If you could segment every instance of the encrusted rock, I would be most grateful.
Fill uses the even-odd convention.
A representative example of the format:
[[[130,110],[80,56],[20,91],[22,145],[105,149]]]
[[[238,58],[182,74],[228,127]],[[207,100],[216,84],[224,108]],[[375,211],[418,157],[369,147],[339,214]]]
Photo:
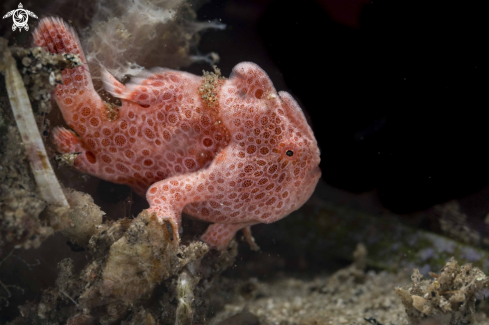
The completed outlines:
[[[429,273],[434,279],[426,280],[422,280],[422,276],[419,271],[415,269],[412,276],[413,285],[408,287],[400,287],[396,288],[396,292],[401,298],[401,302],[405,306],[409,324],[413,325],[419,324],[428,318],[432,318],[441,324],[453,325],[460,324],[475,324],[474,318],[476,297],[481,290],[487,286],[489,280],[480,269],[469,264],[459,266],[455,259],[451,258],[442,269],[439,275],[434,273]]]

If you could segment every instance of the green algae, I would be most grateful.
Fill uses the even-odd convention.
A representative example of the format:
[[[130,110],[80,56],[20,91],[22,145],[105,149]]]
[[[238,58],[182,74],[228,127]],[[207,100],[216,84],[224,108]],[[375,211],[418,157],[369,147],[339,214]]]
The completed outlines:
[[[424,273],[434,270],[438,270],[445,265],[447,260],[453,257],[461,263],[471,263],[486,272],[489,271],[489,252],[464,244],[443,236],[403,225],[396,214],[377,216],[328,202],[313,197],[303,208],[284,220],[281,229],[285,228],[287,233],[283,236],[290,238],[303,238],[293,243],[297,245],[296,249],[315,254],[325,260],[329,258],[348,258],[358,242],[364,243],[369,252],[367,262],[369,266],[394,271],[409,270],[416,266]]]

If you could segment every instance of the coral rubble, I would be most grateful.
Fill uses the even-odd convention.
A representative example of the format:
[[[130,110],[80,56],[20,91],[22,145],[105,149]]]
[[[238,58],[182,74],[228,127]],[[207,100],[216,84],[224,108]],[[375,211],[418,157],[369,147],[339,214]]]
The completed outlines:
[[[212,325],[241,324],[279,324],[283,325],[302,324],[341,324],[410,325],[489,324],[489,318],[480,307],[476,309],[476,297],[487,284],[487,278],[479,269],[470,265],[459,266],[452,258],[433,280],[422,280],[419,271],[415,270],[412,277],[413,284],[408,285],[408,274],[403,272],[396,274],[385,272],[365,271],[366,251],[364,246],[360,244],[355,251],[352,264],[328,276],[318,276],[313,279],[285,276],[268,281],[253,279],[231,281],[227,295],[233,298],[226,301],[221,311],[208,322]],[[231,279],[221,279],[225,283]],[[221,289],[225,290],[226,286],[222,284]]]
[[[454,258],[451,258],[441,270],[439,274],[429,273],[434,278],[430,280],[421,280],[423,277],[416,268],[411,277],[413,284],[410,286],[396,288],[396,292],[400,297],[405,308],[410,325],[419,324],[429,318],[434,319],[437,323],[450,325],[463,324],[475,324],[475,305],[477,297],[489,282],[489,278],[478,268],[468,264],[460,266]]]
[[[138,319],[143,319],[151,324],[157,321],[161,324],[190,324],[197,319],[205,319],[207,311],[203,298],[215,276],[228,266],[232,264],[237,253],[234,242],[229,251],[216,254],[207,254],[208,248],[205,244],[199,241],[184,245],[176,246],[166,224],[160,224],[154,215],[141,213],[135,220],[122,219],[116,222],[107,222],[96,227],[95,234],[91,237],[88,248],[94,257],[79,273],[74,271],[73,262],[69,259],[62,260],[58,266],[59,272],[55,287],[44,290],[38,304],[31,302],[19,307],[23,316],[16,319],[12,324],[92,324],[98,322],[102,324],[113,324],[123,319],[131,319],[133,324]]]

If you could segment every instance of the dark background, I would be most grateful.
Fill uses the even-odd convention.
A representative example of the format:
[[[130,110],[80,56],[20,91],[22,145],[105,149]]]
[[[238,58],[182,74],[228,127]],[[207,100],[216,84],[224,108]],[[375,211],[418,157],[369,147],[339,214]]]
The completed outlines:
[[[207,32],[202,39],[200,51],[217,51],[221,57],[220,67],[226,76],[239,61],[254,61],[268,72],[278,90],[288,90],[297,98],[310,117],[321,151],[323,179],[330,185],[351,192],[360,193],[376,189],[383,206],[397,213],[407,213],[425,209],[435,204],[479,191],[488,184],[487,146],[489,134],[487,126],[488,91],[487,44],[488,19],[482,2],[440,1],[398,1],[386,0],[364,1],[358,0],[244,1],[211,1],[198,12],[201,20],[220,19],[230,27],[224,32]]]

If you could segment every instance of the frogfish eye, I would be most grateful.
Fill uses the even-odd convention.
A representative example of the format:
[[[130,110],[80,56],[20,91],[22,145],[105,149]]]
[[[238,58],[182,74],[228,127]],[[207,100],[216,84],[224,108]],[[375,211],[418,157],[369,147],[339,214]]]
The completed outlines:
[[[279,151],[281,158],[285,160],[286,161],[295,161],[301,157],[302,156],[302,152],[301,147],[291,141],[289,141],[279,144]]]

